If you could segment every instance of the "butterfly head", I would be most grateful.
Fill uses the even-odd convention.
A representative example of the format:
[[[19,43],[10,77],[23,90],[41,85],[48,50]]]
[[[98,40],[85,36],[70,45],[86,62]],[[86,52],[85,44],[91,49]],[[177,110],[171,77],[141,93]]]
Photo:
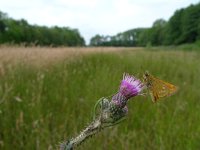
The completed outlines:
[[[146,72],[143,74],[143,78],[145,82],[147,82],[150,75],[148,71],[144,71]]]

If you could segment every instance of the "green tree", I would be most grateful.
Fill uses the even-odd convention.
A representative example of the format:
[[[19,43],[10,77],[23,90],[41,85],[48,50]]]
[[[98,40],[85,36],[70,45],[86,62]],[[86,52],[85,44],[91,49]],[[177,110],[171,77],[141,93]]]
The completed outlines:
[[[150,36],[151,40],[150,39],[151,44],[156,46],[157,45],[162,45],[164,43],[165,35],[165,30],[167,22],[163,19],[159,19],[154,22],[152,27],[149,32],[150,32]]]
[[[102,43],[103,39],[102,41],[103,37],[98,34],[96,35],[95,36],[91,38],[90,43],[91,46],[98,46],[102,45]]]
[[[69,46],[84,46],[85,44],[84,38],[82,37],[77,29],[72,29],[68,27],[51,27],[32,25],[28,24],[28,23],[25,19],[17,20],[8,17],[7,14],[0,12],[0,43],[8,43],[19,44],[32,45],[33,43],[37,45],[45,46],[49,45],[54,46],[62,46],[60,45]]]
[[[183,24],[182,25],[182,32],[183,30],[182,37],[182,42],[184,42],[191,43],[196,41],[198,36],[198,29],[200,22],[200,3],[197,5],[191,5],[185,10],[184,15],[182,19]]]

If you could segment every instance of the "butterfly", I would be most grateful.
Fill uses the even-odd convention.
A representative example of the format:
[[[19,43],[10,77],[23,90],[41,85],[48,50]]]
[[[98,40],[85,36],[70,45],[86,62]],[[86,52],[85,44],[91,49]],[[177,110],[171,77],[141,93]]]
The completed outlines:
[[[164,81],[153,76],[147,72],[145,72],[143,76],[145,84],[147,88],[148,89],[151,96],[152,101],[155,102],[159,99],[163,97],[166,97],[171,95],[175,93],[178,89],[178,87],[170,83]]]

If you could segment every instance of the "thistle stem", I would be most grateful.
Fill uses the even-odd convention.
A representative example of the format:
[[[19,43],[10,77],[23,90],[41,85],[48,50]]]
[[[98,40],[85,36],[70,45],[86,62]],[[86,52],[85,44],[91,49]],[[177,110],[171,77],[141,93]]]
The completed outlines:
[[[111,104],[108,99],[104,98],[103,97],[100,101],[99,100],[95,106],[94,119],[80,134],[66,142],[62,143],[60,147],[60,150],[73,150],[73,148],[79,145],[89,137],[96,134],[97,133],[101,130],[107,127],[109,127],[118,124],[125,116],[125,114],[122,110],[121,112],[121,108],[115,109],[112,108],[115,106],[111,105]],[[99,105],[100,107],[100,114],[98,114],[95,118],[96,113],[96,109],[98,106]]]

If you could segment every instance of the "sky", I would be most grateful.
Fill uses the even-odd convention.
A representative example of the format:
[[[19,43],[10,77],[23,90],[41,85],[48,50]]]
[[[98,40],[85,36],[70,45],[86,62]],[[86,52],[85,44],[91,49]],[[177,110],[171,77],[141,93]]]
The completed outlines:
[[[168,20],[174,13],[178,9],[186,7],[192,4],[197,4],[200,0],[0,0],[0,11],[7,13],[9,17],[16,19],[25,19],[31,24],[44,25],[49,27],[54,26],[76,28],[85,39],[87,44],[89,43],[91,37],[97,34],[104,35],[114,35],[120,32],[139,27],[151,27],[154,21],[161,18]]]

